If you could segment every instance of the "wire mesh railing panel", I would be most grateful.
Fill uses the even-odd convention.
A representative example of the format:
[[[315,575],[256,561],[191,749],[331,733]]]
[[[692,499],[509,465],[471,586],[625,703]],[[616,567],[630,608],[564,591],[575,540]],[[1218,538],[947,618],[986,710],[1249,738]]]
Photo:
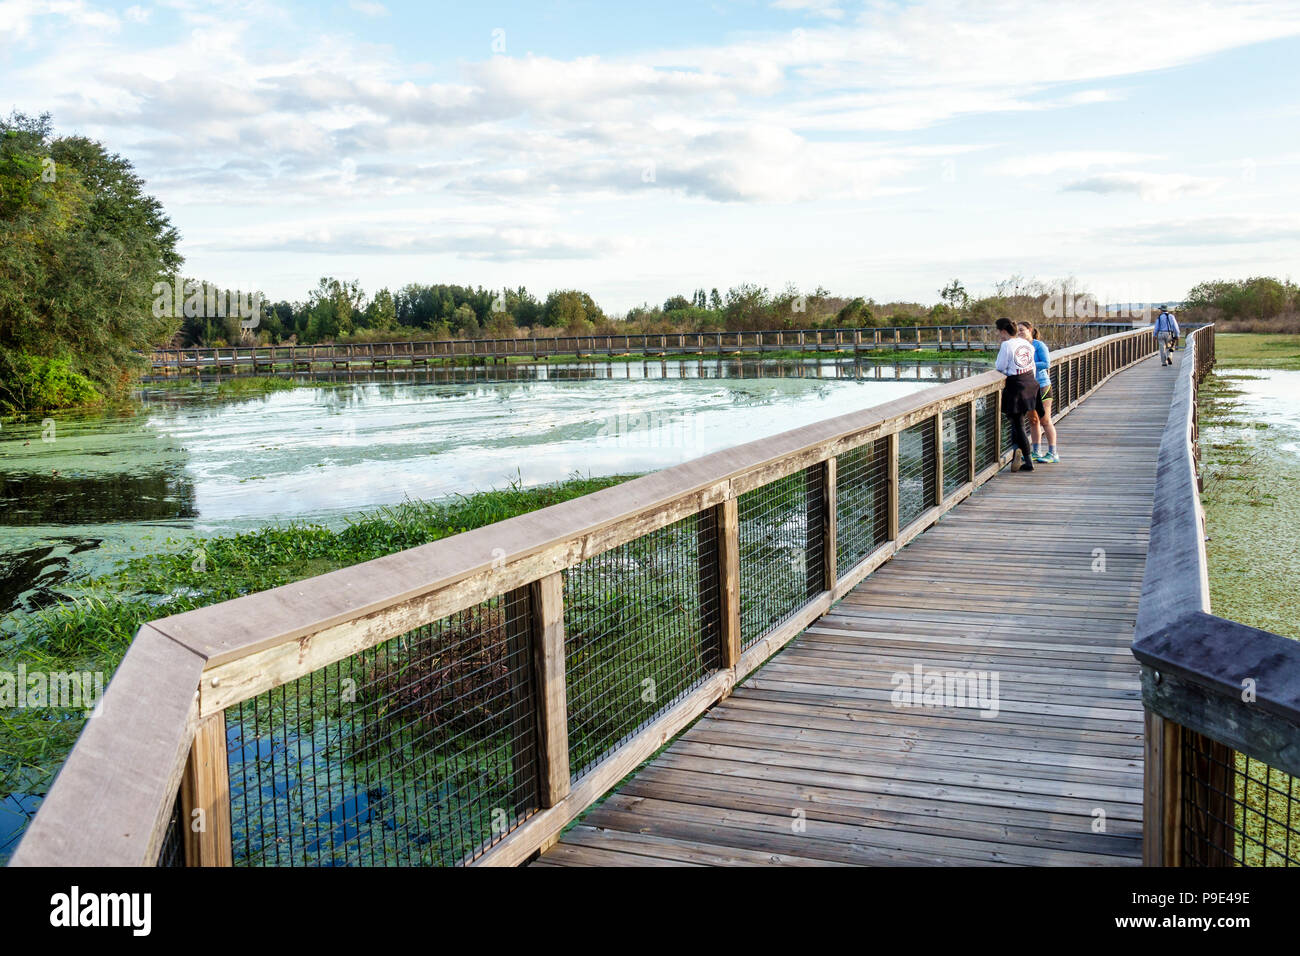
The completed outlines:
[[[969,413],[970,405],[963,405],[942,414],[943,440],[943,493],[946,498],[967,482],[969,476],[970,456],[969,442],[970,436]]]
[[[538,808],[536,693],[529,637],[532,623],[527,591],[517,590],[426,625],[226,709],[234,862],[238,865],[450,865],[466,862],[496,842]]]
[[[842,575],[888,540],[888,439],[877,439],[838,456],[836,480],[836,525],[837,573]]]
[[[824,586],[823,557],[823,516],[821,465],[807,468],[741,495],[738,501],[739,519],[740,598],[742,646],[749,647],[797,611]]]
[[[185,852],[185,839],[186,831],[182,818],[182,807],[179,793],[174,801],[166,832],[156,865],[160,867],[186,867]]]
[[[906,528],[934,503],[936,490],[935,419],[931,418],[900,432],[898,440],[898,476],[899,484],[898,507],[899,511],[898,522],[900,528]]]
[[[998,456],[997,441],[997,423],[999,412],[998,397],[995,393],[978,397],[976,401],[976,419],[977,423],[976,452],[978,468],[982,469],[994,463]]]
[[[1183,841],[1183,866],[1300,866],[1300,778],[1294,778],[1257,760],[1218,744],[1199,734],[1186,731],[1182,732]]]
[[[717,533],[711,510],[689,517],[586,560],[564,572],[566,686],[571,775],[577,779],[701,682],[719,666],[717,563]]]

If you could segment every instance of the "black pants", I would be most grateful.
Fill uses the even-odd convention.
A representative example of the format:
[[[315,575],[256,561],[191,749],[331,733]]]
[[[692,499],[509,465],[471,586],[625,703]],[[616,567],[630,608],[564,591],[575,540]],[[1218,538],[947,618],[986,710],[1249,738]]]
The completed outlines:
[[[1025,413],[1010,415],[1006,416],[1010,422],[1013,445],[1020,449],[1022,456],[1022,465],[1033,466],[1030,441],[1025,424]]]

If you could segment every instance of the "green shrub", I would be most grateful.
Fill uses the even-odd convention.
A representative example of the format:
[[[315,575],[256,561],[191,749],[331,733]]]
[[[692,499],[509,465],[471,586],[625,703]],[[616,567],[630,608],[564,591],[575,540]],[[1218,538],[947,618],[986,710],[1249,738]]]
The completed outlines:
[[[68,360],[47,358],[20,353],[0,353],[0,412],[21,412],[51,410],[94,405],[103,402],[103,396],[89,378],[73,370]]]
[[[1258,276],[1242,280],[1213,280],[1200,283],[1190,290],[1184,300],[1184,306],[1189,309],[1211,310],[1225,320],[1273,318],[1299,305],[1296,285],[1288,281],[1283,282],[1271,277]]]

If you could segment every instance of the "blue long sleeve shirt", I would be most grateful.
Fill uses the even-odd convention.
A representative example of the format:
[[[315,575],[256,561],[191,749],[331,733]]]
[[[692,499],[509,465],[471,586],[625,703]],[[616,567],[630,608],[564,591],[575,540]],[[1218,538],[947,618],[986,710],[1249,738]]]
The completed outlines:
[[[1033,342],[1036,379],[1040,388],[1045,388],[1051,385],[1050,374],[1050,353],[1045,343],[1035,338]]]
[[[1162,332],[1168,332],[1176,336],[1180,335],[1179,328],[1175,318],[1171,312],[1164,311],[1157,318],[1154,329],[1155,334],[1158,335]]]

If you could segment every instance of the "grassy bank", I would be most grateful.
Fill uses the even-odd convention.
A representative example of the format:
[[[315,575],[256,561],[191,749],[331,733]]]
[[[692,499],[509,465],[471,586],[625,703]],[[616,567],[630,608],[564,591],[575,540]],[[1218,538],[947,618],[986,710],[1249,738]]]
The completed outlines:
[[[1266,370],[1300,370],[1300,336],[1225,334],[1216,336],[1217,369],[1202,384],[1200,414],[1204,490],[1202,498],[1206,510],[1211,604],[1215,614],[1300,640],[1300,626],[1295,613],[1295,596],[1300,590],[1300,456],[1295,453],[1296,431],[1283,424],[1244,414],[1241,401],[1252,379],[1262,378]],[[1300,801],[1300,783],[1273,771],[1267,782],[1274,792],[1268,796],[1263,768],[1253,760],[1250,766],[1251,783],[1246,787],[1246,761],[1238,756],[1238,798],[1251,807],[1244,822],[1250,837],[1279,851],[1266,855],[1261,845],[1248,841],[1244,849],[1247,862],[1279,864],[1287,842],[1285,828],[1275,823],[1265,830],[1265,800],[1271,800],[1271,817],[1278,818],[1282,801],[1278,794],[1291,786],[1294,800]],[[1293,805],[1291,827],[1300,831],[1300,802]]]
[[[297,524],[218,538],[169,541],[169,552],[134,559],[112,574],[80,583],[77,593],[58,605],[5,625],[4,632],[15,634],[0,644],[0,671],[15,672],[20,661],[28,671],[102,671],[106,684],[141,624],[150,620],[289,583],[436,540],[618,484],[631,476],[602,478],[577,478],[555,485],[526,489],[517,486],[465,496],[447,503],[409,502],[363,514],[338,531],[311,524]],[[79,734],[85,718],[81,711],[0,708],[0,799],[10,794],[43,794]]]
[[[1285,335],[1234,333],[1216,333],[1216,356],[1219,369],[1273,369],[1300,370],[1300,335]]]

